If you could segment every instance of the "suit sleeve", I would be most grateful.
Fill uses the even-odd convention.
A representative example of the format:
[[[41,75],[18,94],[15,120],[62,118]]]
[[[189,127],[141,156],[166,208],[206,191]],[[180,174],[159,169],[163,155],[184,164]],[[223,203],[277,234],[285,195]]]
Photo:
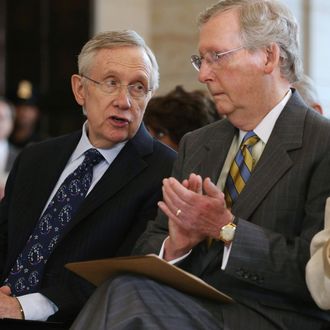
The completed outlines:
[[[168,218],[159,208],[156,219],[149,221],[146,229],[142,235],[138,239],[132,251],[132,255],[144,255],[152,253],[157,254],[157,256],[160,251],[161,247],[164,240],[168,235]],[[184,154],[182,145],[182,141],[180,145],[180,150],[178,154],[178,157],[174,163],[174,164],[171,176],[176,177],[179,181],[183,180],[182,169]]]

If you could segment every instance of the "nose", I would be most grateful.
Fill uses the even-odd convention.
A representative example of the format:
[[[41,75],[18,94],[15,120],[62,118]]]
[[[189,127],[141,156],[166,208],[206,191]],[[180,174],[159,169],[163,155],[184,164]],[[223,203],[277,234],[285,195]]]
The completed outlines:
[[[206,83],[212,80],[213,78],[213,73],[211,69],[211,64],[210,66],[206,60],[203,60],[201,63],[201,65],[198,76],[198,80],[202,83]]]
[[[122,109],[129,109],[131,106],[131,97],[129,93],[128,88],[126,85],[122,85],[118,88],[118,92],[116,96],[116,102],[118,106]]]

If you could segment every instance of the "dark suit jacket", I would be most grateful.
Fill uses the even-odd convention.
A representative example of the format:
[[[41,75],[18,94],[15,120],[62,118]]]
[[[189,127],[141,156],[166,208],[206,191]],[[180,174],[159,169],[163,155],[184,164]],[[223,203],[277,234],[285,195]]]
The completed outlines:
[[[328,318],[329,314],[318,309],[312,300],[305,283],[305,265],[309,258],[309,248],[311,237],[323,227],[324,210],[326,198],[330,195],[330,122],[306,106],[297,92],[294,92],[277,121],[262,155],[244,189],[231,210],[236,217],[237,227],[228,263],[224,271],[220,270],[223,253],[223,244],[219,241],[215,241],[209,250],[204,242],[195,247],[189,257],[181,263],[182,267],[241,302],[253,307],[268,317],[272,317],[271,308],[293,311],[303,314],[311,314],[321,318]],[[203,178],[210,177],[216,184],[234,136],[238,131],[225,119],[184,136],[180,147],[178,159],[174,167],[173,175],[181,181],[192,173],[200,174]],[[163,240],[167,233],[167,220],[161,212],[155,222],[150,224],[147,230],[138,242],[134,254],[158,253]]]
[[[155,218],[157,211],[157,203],[161,198],[162,179],[170,174],[176,153],[172,150],[151,137],[142,124],[135,137],[127,143],[98,183],[86,198],[78,212],[69,224],[69,231],[61,240],[48,260],[40,292],[51,300],[59,307],[59,311],[50,320],[66,320],[74,318],[94,288],[88,283],[63,267],[68,262],[129,255],[137,238],[145,228],[147,221]],[[4,198],[0,206],[0,270],[3,281],[31,233],[58,179],[81,136],[81,132],[72,134],[36,144],[23,150],[18,157],[8,179]]]

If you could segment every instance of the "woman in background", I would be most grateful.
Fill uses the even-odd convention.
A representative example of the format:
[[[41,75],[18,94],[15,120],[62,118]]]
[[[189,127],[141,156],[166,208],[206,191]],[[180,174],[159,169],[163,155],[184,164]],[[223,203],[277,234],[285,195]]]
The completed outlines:
[[[183,135],[189,132],[213,122],[221,118],[217,111],[214,103],[204,92],[200,91],[186,92],[181,86],[177,86],[175,89],[164,96],[158,96],[151,99],[146,109],[144,117],[144,122],[152,136],[176,150]]]

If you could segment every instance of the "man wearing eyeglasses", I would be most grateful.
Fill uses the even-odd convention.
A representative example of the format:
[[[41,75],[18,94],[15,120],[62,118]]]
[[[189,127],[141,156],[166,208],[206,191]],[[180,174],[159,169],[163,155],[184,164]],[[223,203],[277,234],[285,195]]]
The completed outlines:
[[[199,55],[190,58],[198,73],[198,80],[206,84],[216,103],[218,110],[225,119],[188,134],[182,140],[172,177],[163,181],[163,201],[159,203],[161,211],[139,240],[133,252],[137,254],[157,253],[161,257],[195,275],[233,298],[234,302],[226,304],[193,297],[151,280],[127,275],[115,278],[96,291],[74,324],[73,329],[117,329],[230,329],[267,330],[271,329],[310,330],[321,329],[329,319],[329,313],[320,310],[312,300],[305,283],[305,265],[309,258],[309,244],[314,234],[322,228],[325,202],[330,193],[330,122],[306,105],[291,84],[302,75],[299,55],[297,25],[290,11],[276,0],[221,0],[200,16]]]
[[[87,119],[81,131],[31,146],[20,154],[9,177],[4,198],[0,207],[0,271],[2,279],[0,291],[0,318],[70,322],[95,288],[63,267],[68,262],[129,255],[138,236],[144,231],[147,221],[155,218],[157,211],[157,203],[161,198],[162,178],[170,176],[175,152],[151,137],[142,123],[143,115],[148,102],[157,88],[159,76],[157,63],[153,53],[138,34],[133,31],[114,31],[98,34],[85,44],[78,58],[79,74],[72,75],[72,90]]]

